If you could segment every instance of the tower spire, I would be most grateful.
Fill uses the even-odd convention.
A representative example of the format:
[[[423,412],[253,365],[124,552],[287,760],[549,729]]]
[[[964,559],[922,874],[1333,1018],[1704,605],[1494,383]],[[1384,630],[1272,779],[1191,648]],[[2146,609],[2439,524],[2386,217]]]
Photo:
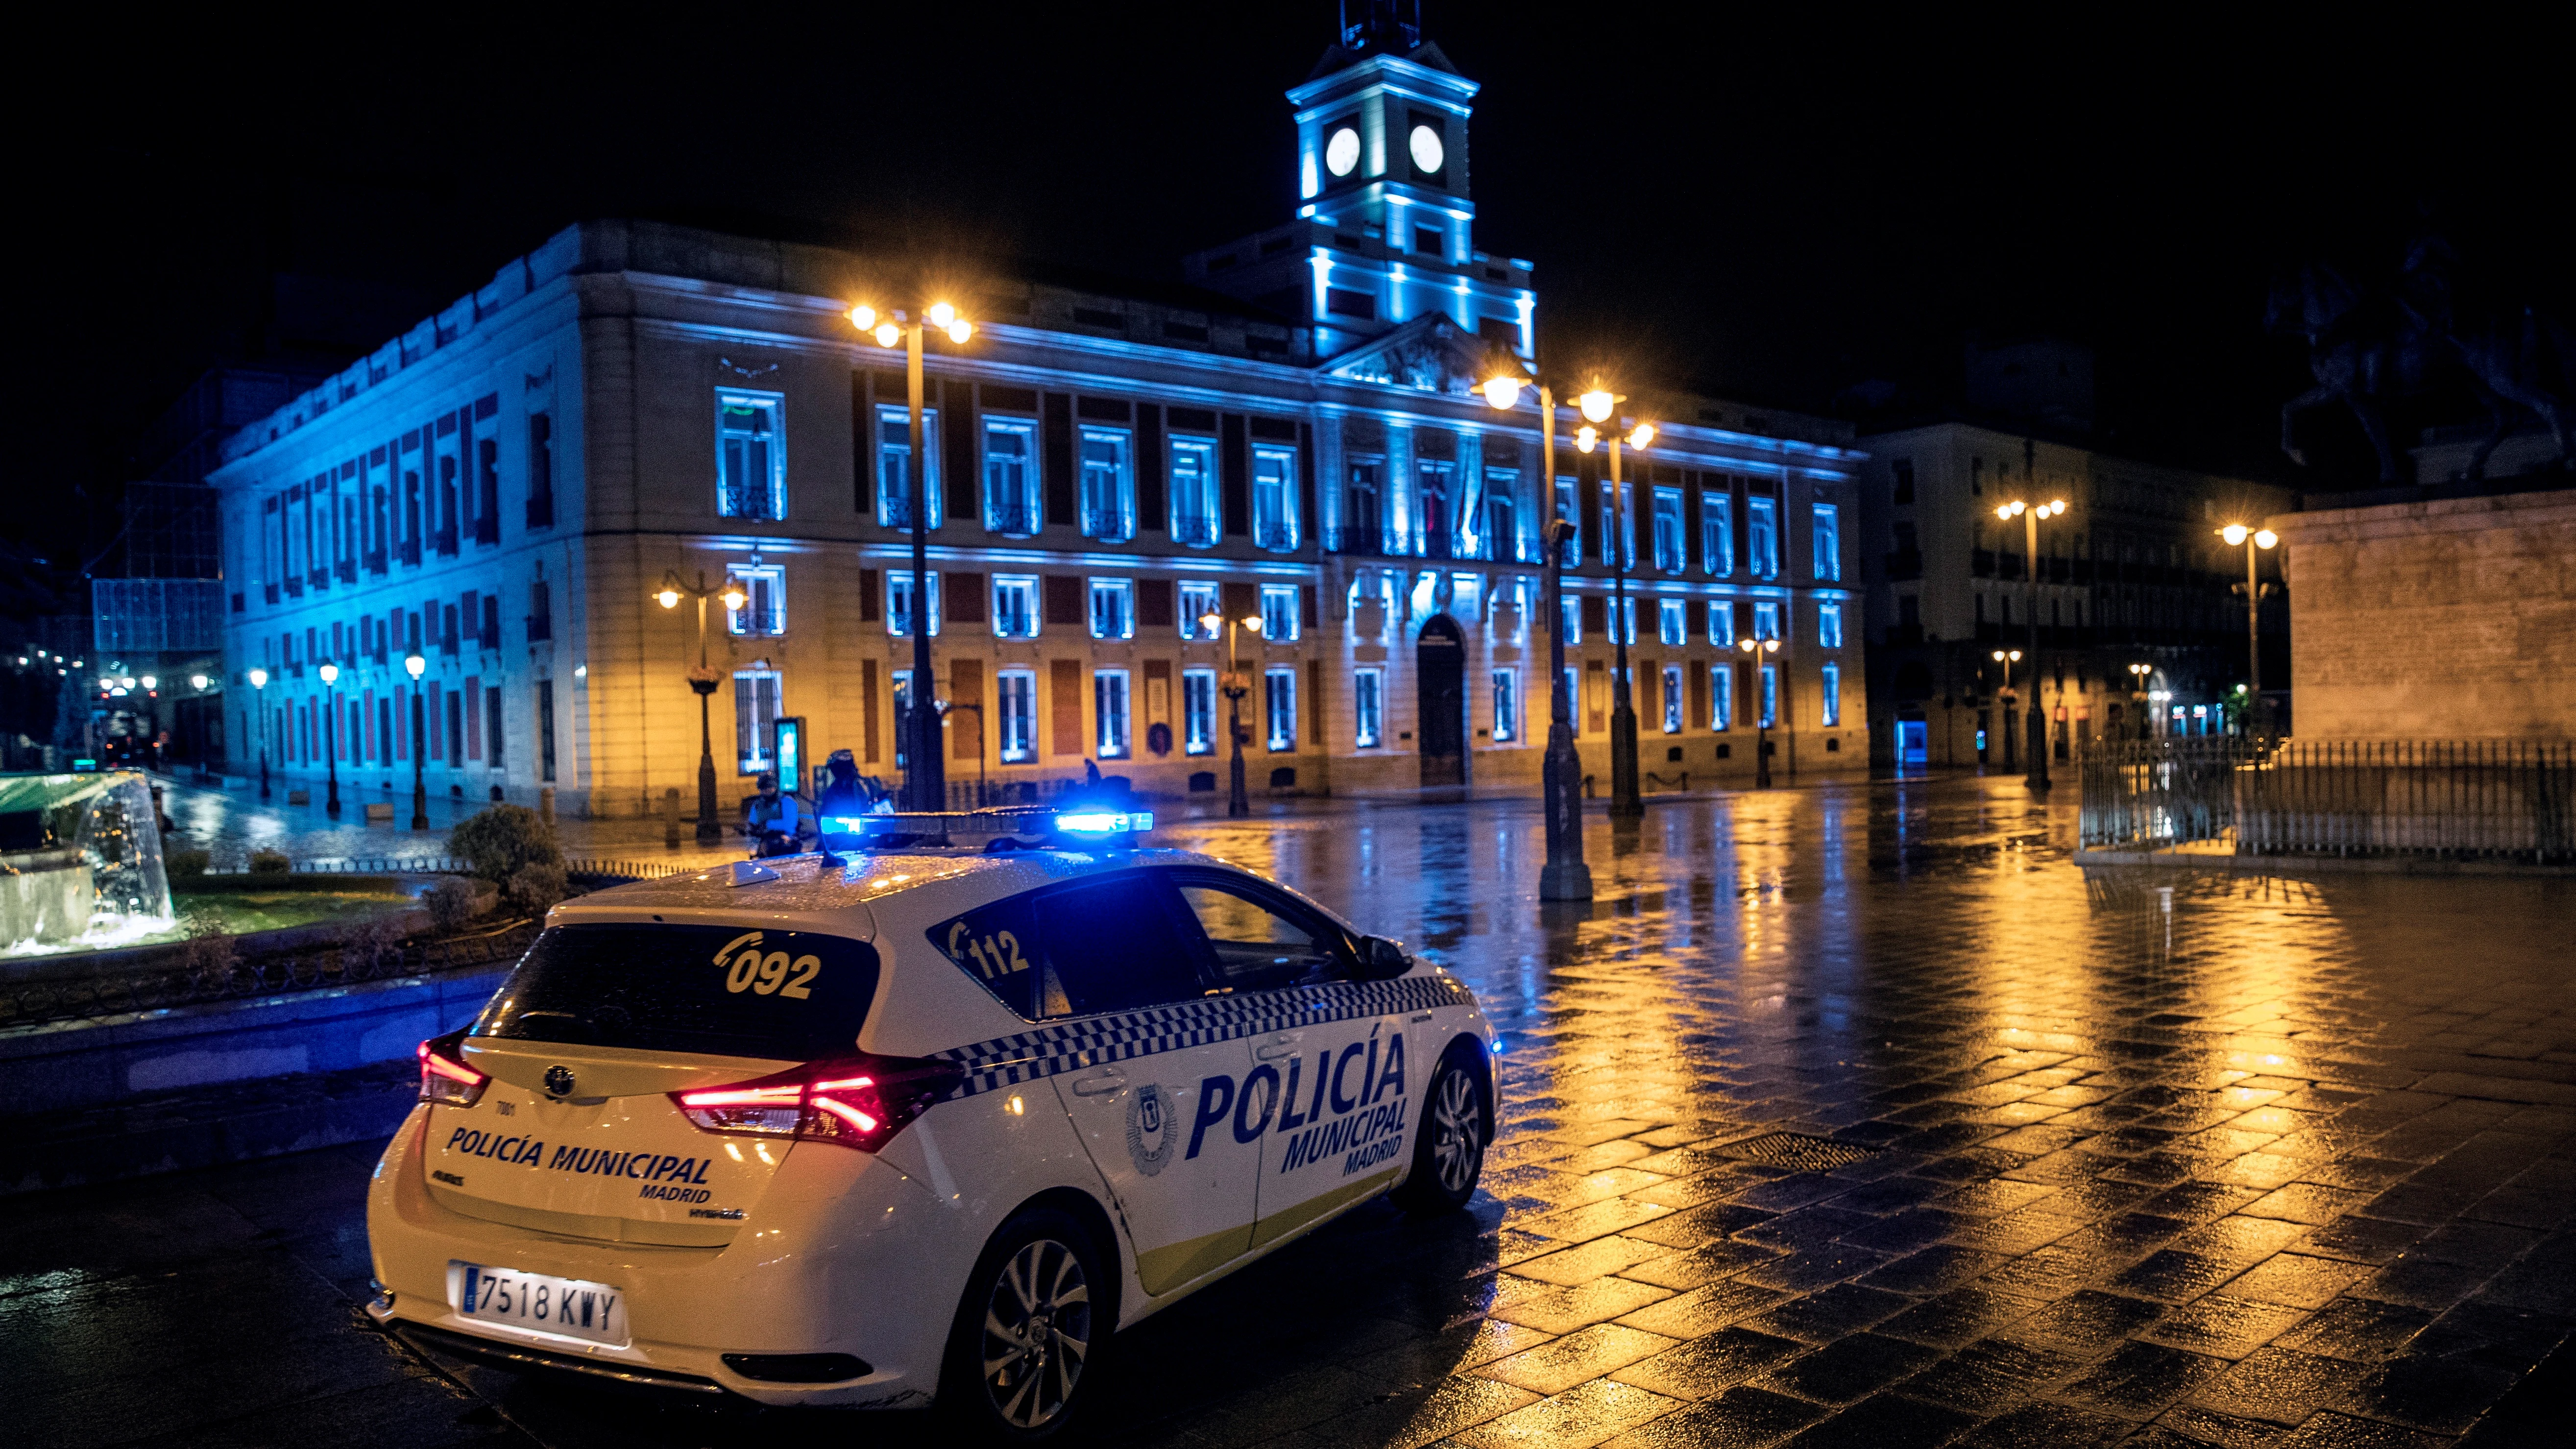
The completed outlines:
[[[1340,0],[1340,46],[1357,54],[1372,51],[1401,55],[1418,47],[1422,42],[1419,0]]]

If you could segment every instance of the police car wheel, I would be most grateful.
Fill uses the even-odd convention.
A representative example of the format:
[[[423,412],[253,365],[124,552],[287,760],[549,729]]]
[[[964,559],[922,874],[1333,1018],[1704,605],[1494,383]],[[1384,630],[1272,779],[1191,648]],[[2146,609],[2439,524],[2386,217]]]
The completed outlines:
[[[1463,1057],[1464,1048],[1453,1048],[1443,1059],[1430,1084],[1421,1127],[1416,1136],[1412,1165],[1397,1194],[1400,1205],[1417,1215],[1444,1212],[1462,1208],[1473,1195],[1480,1177],[1485,1147],[1491,1135],[1490,1108],[1482,1083]]]
[[[971,1275],[949,1345],[939,1404],[986,1442],[1033,1443],[1053,1437],[1072,1419],[1085,1396],[1111,1323],[1108,1307],[1108,1266],[1083,1225],[1061,1212],[1039,1209],[1014,1217],[995,1237]]]

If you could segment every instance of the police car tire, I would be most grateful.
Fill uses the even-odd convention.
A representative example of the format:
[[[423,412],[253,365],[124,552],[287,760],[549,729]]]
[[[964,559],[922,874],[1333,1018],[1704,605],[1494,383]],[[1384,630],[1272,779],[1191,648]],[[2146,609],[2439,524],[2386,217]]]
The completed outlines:
[[[1469,1044],[1453,1045],[1432,1074],[1407,1176],[1392,1195],[1398,1206],[1410,1213],[1427,1216],[1462,1209],[1472,1197],[1479,1182],[1485,1148],[1493,1134],[1492,1103],[1480,1076],[1469,1064]],[[1445,1104],[1455,1113],[1461,1098],[1472,1107],[1474,1122],[1462,1147],[1471,1154],[1462,1179],[1453,1174],[1451,1183],[1442,1180],[1435,1138]]]
[[[1017,1445],[1052,1441],[1081,1416],[1098,1374],[1113,1324],[1111,1285],[1116,1266],[1077,1219],[1052,1208],[1034,1208],[1016,1215],[997,1231],[969,1276],[945,1354],[936,1408],[970,1442]],[[1056,1249],[1074,1260],[1088,1291],[1090,1312],[1080,1370],[1059,1409],[1034,1426],[1014,1421],[995,1400],[984,1373],[985,1313],[1006,1273],[1023,1264],[1033,1246],[1039,1263],[1060,1263]]]

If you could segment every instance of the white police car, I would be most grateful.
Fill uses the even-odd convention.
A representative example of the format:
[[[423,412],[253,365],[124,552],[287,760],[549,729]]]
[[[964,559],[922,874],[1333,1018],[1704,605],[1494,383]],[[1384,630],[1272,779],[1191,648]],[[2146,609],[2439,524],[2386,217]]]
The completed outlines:
[[[1388,1194],[1417,1212],[1457,1208],[1474,1191],[1494,1125],[1489,1026],[1464,985],[1292,892],[1207,856],[1125,845],[1074,847],[1061,834],[787,858],[617,888],[567,902],[471,1026],[421,1045],[421,1099],[375,1170],[367,1212],[381,1321],[482,1356],[781,1404],[943,1408],[1004,1441],[1049,1437],[1078,1413],[1113,1333],[1371,1198]]]

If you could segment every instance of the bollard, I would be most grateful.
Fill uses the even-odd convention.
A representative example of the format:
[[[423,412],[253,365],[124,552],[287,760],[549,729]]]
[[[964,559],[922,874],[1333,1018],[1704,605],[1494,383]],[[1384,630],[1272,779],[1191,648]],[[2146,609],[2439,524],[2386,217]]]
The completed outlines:
[[[665,849],[677,850],[680,846],[679,823],[679,808],[680,792],[675,786],[665,790],[664,801]]]
[[[556,796],[555,787],[549,785],[540,788],[540,813],[546,826],[551,829],[557,825]]]

